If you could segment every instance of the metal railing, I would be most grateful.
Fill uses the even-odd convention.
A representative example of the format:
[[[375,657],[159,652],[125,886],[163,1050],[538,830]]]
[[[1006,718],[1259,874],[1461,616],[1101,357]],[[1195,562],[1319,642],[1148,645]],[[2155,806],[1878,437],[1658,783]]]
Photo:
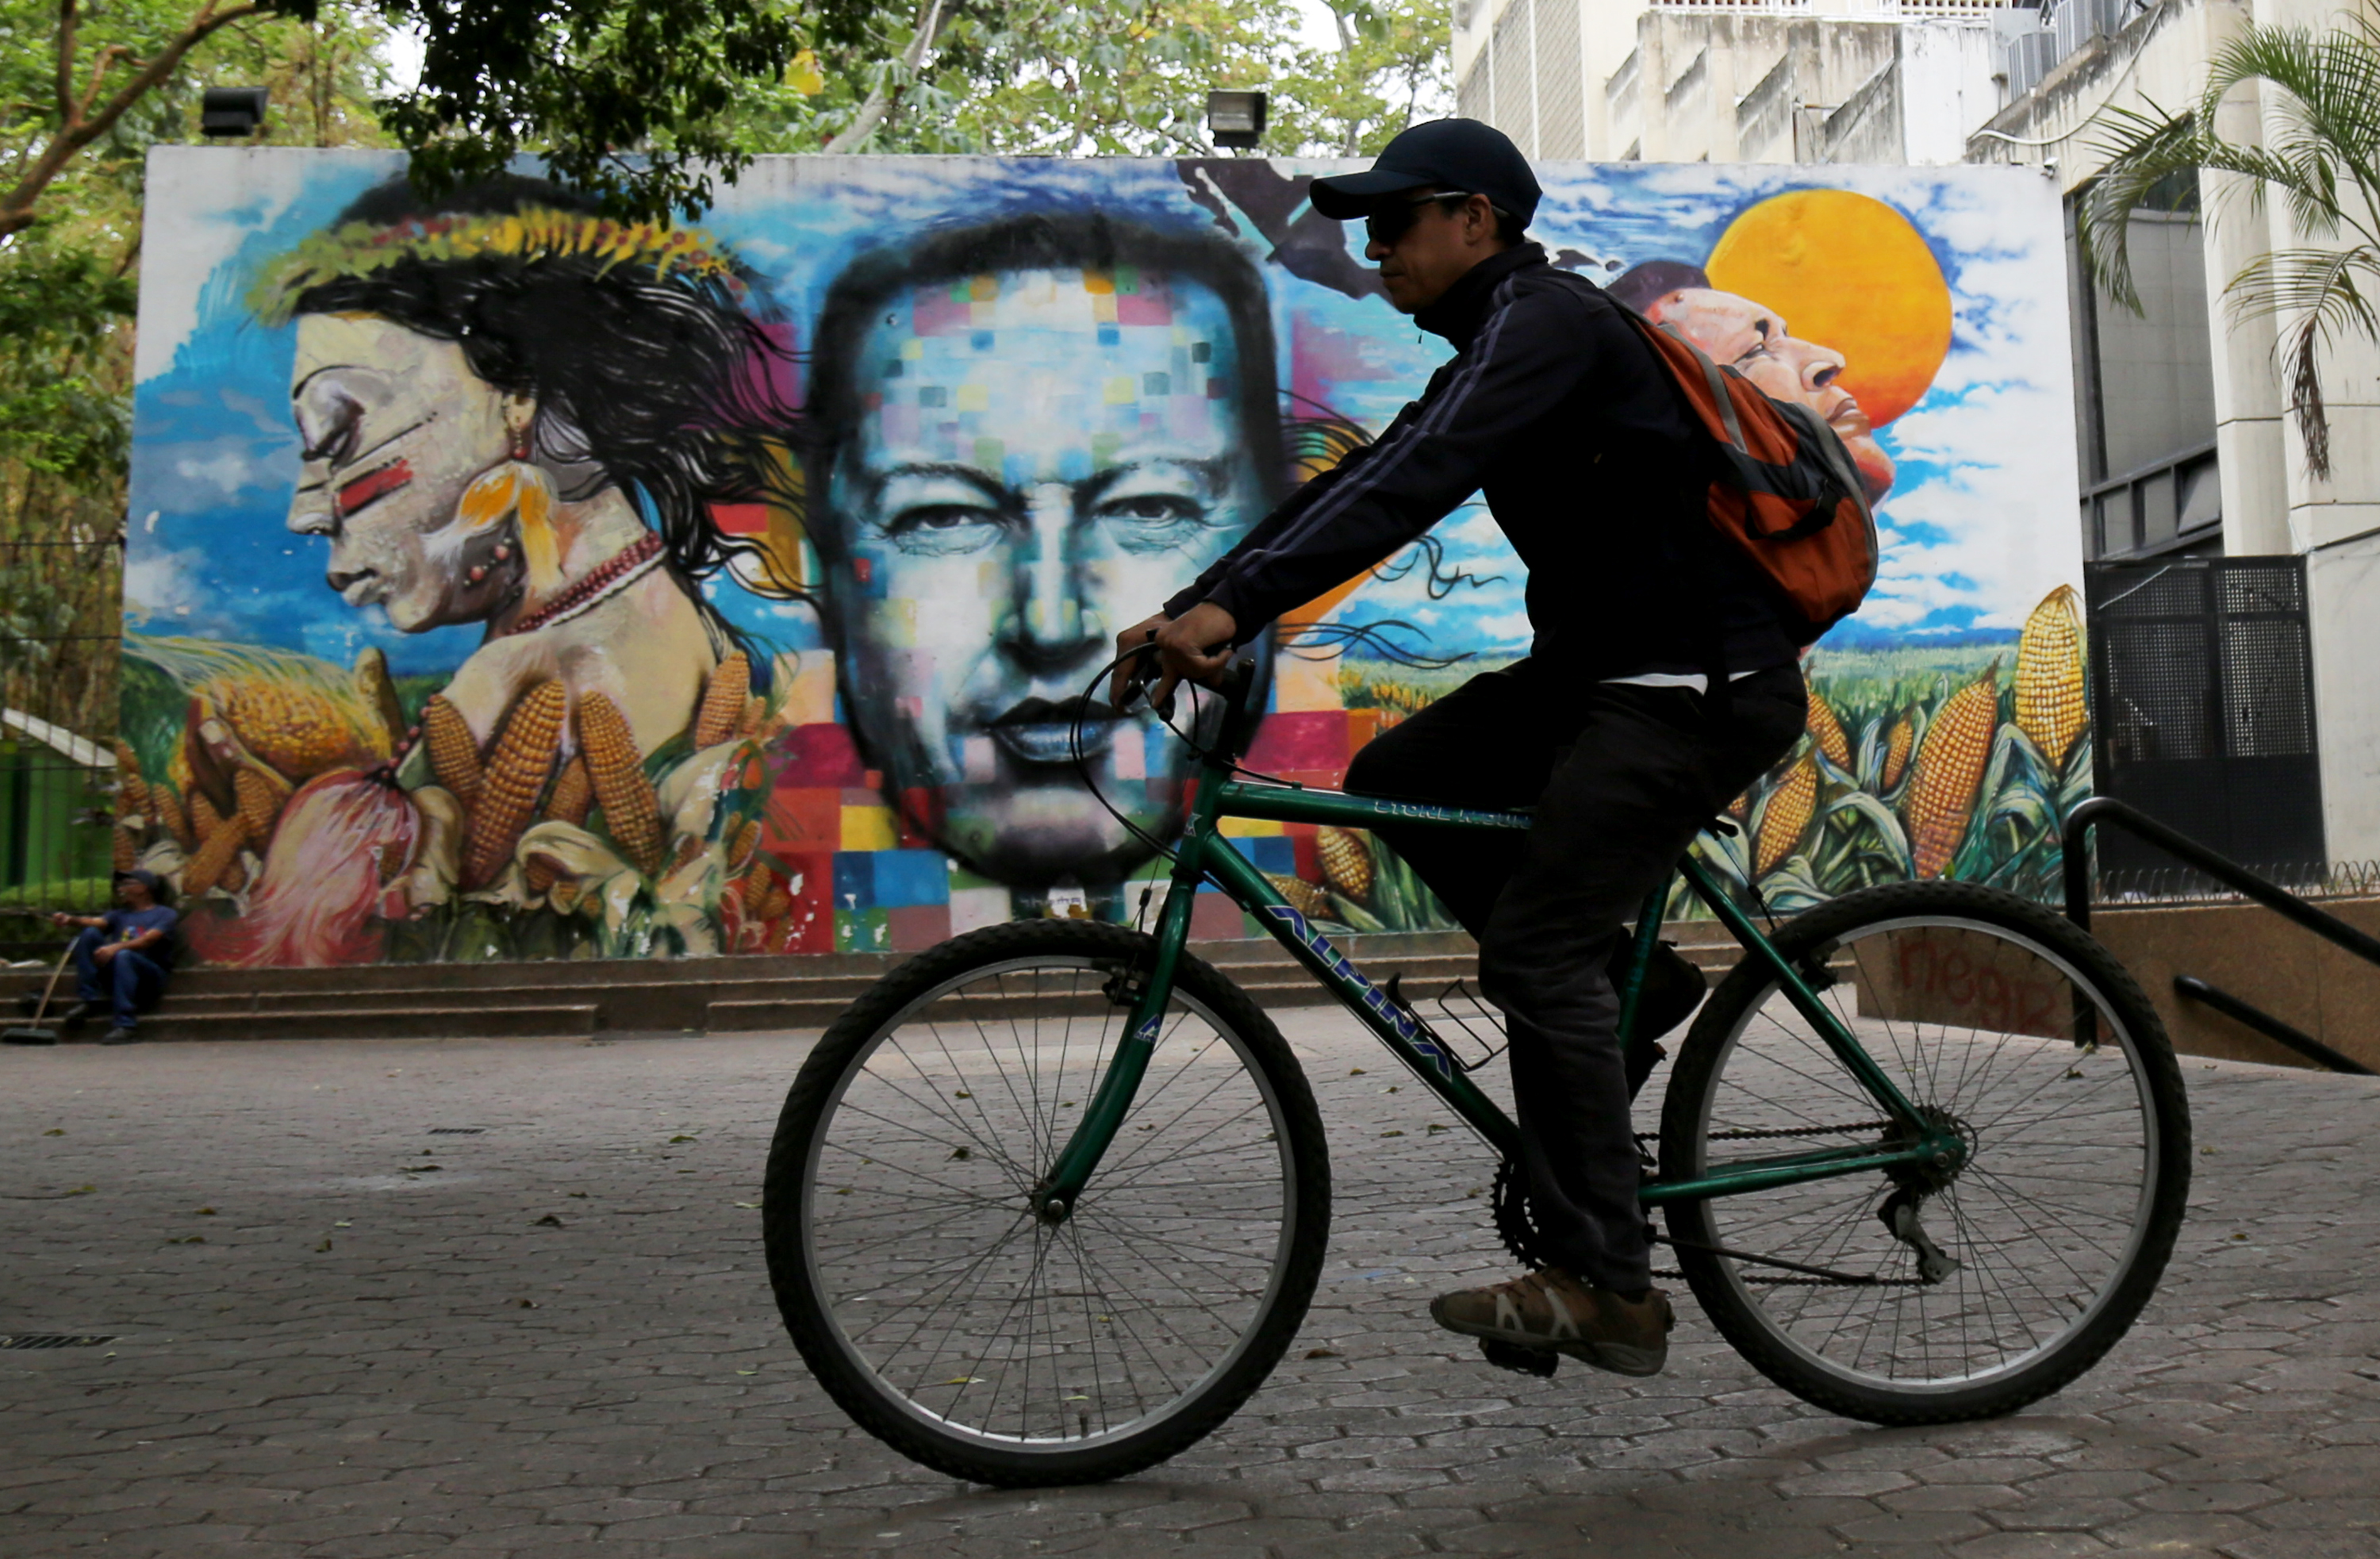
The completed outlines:
[[[52,910],[90,913],[107,905],[114,854],[113,810],[120,648],[118,540],[113,535],[77,539],[67,525],[55,524],[50,534],[0,540],[0,960],[55,958],[63,935],[45,920]]]
[[[2083,802],[2068,814],[2063,832],[2065,913],[2079,929],[2089,930],[2093,899],[2089,836],[2094,827],[2114,824],[2221,882],[2241,896],[2266,907],[2366,962],[2380,967],[2380,940],[2312,906],[2300,897],[2119,800],[2101,796]],[[2216,1010],[2332,1071],[2374,1076],[2373,1069],[2232,994],[2190,975],[2177,975],[2172,982],[2179,995]]]

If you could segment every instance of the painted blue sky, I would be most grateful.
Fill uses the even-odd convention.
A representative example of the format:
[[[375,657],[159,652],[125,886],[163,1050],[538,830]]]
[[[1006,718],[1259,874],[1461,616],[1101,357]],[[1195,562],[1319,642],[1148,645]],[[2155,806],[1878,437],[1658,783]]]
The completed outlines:
[[[478,642],[470,628],[407,636],[342,604],[322,583],[321,544],[282,528],[298,455],[285,404],[291,332],[256,324],[242,303],[256,270],[403,164],[385,153],[207,149],[153,152],[142,288],[127,593],[135,628],[300,649],[347,664],[365,644],[383,645],[401,672],[448,671]],[[1881,434],[1900,472],[1882,512],[1887,556],[1880,588],[1855,622],[1864,640],[2014,629],[2044,592],[2081,578],[2062,268],[2056,202],[2046,184],[2019,169],[1826,168],[1824,182],[1888,201],[1925,233],[1951,286],[1955,310],[1952,350],[1925,400]],[[763,160],[704,222],[766,278],[805,342],[826,286],[862,250],[931,227],[1036,206],[1086,207],[1215,230],[1169,163],[790,158]],[[1812,183],[1810,168],[1557,164],[1539,169],[1548,191],[1532,236],[1616,268],[1654,257],[1701,261],[1736,213],[1769,195]],[[1413,395],[1446,350],[1376,298],[1352,298],[1268,264],[1283,384],[1308,383],[1333,409],[1377,430]],[[1451,565],[1497,582],[1430,602],[1416,573],[1367,586],[1342,612],[1342,620],[1405,619],[1427,631],[1431,653],[1519,653],[1527,642],[1520,569],[1485,510],[1474,505],[1440,525]],[[712,595],[727,614],[788,648],[816,642],[808,609],[762,602],[722,579]],[[1270,248],[1245,223],[1239,238],[1260,261]],[[1283,162],[1283,171],[1324,172],[1345,164]]]

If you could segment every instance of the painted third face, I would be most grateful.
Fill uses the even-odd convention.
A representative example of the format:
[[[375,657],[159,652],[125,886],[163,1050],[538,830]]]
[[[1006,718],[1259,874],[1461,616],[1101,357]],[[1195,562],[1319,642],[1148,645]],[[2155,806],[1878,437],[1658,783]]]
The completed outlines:
[[[458,344],[435,339],[374,316],[309,314],[298,321],[290,399],[302,446],[302,467],[286,523],[291,530],[329,539],[326,581],[352,607],[381,604],[395,627],[412,633],[462,619],[463,547],[470,530],[457,518],[458,503],[473,478],[507,457],[511,442],[504,395],[472,373]]]
[[[1114,276],[1070,270],[1016,272],[917,288],[887,304],[863,345],[854,378],[865,416],[833,468],[828,497],[839,535],[832,591],[852,714],[894,789],[929,791],[943,843],[981,871],[1019,885],[1110,875],[1131,856],[1127,834],[1080,786],[1068,740],[1079,697],[1110,653],[1112,638],[1190,581],[1262,516],[1267,484],[1245,457],[1242,418],[1271,410],[1239,404],[1238,352],[1224,303],[1209,287],[1122,268]],[[1148,720],[1086,720],[1081,737],[1104,790],[1128,810],[1153,817],[1172,808],[1185,763],[1180,744]]]

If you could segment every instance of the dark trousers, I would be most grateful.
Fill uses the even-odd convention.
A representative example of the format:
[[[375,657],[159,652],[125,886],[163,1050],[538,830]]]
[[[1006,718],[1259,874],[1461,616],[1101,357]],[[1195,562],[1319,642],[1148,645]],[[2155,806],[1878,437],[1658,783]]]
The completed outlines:
[[[153,1007],[164,993],[166,979],[165,968],[140,953],[120,948],[103,967],[94,955],[106,942],[106,933],[101,927],[86,928],[74,942],[71,953],[79,975],[78,993],[82,1001],[94,1005],[111,1003],[114,1027],[129,1029],[135,1026],[138,1012]]]
[[[1378,737],[1357,753],[1345,777],[1348,790],[1458,806],[1536,809],[1528,834],[1499,835],[1421,828],[1378,829],[1479,941],[1481,990],[1506,1016],[1527,1189],[1551,1259],[1594,1285],[1630,1292],[1650,1283],[1629,1096],[1617,1029],[1619,1002],[1606,968],[1624,923],[1704,825],[1790,748],[1804,727],[1804,690],[1798,666],[1779,667],[1735,681],[1722,702],[1692,690],[1580,682],[1568,669],[1527,660],[1475,678]]]

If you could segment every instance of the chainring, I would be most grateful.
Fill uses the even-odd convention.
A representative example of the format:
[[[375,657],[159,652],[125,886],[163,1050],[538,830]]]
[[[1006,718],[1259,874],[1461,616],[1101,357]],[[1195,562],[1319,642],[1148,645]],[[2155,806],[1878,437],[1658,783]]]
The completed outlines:
[[[1513,1258],[1530,1270],[1539,1270],[1552,1264],[1544,1252],[1541,1235],[1530,1207],[1521,1167],[1511,1158],[1500,1160],[1490,1188],[1492,1218],[1500,1239]]]

